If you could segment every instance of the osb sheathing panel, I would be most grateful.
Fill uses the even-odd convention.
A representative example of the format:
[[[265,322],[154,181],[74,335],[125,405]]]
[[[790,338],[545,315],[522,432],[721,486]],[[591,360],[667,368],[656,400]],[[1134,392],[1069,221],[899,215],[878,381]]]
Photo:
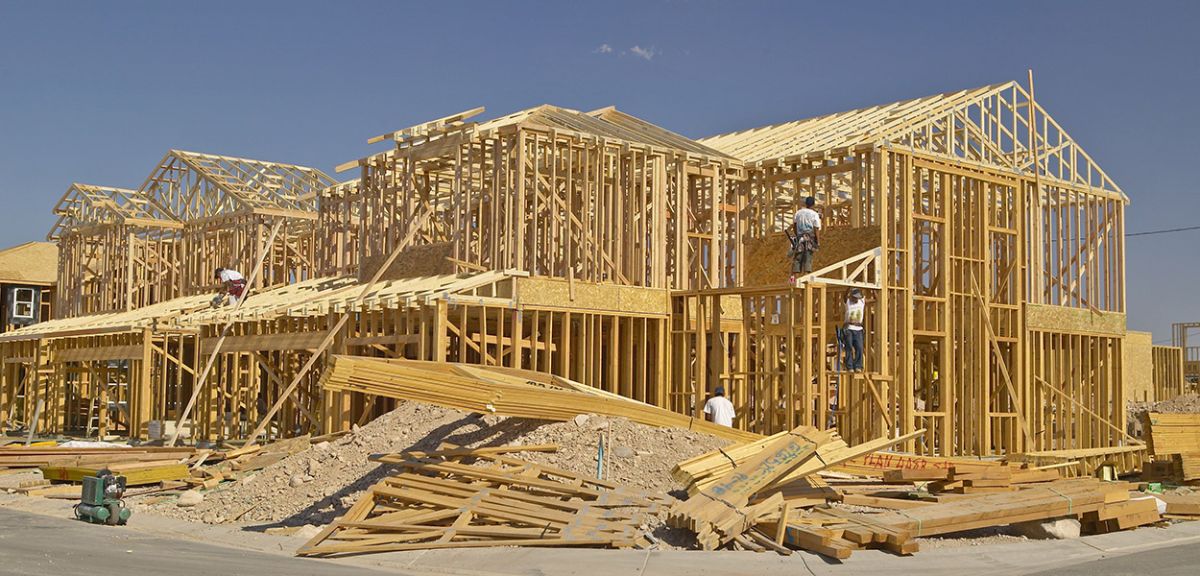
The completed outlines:
[[[620,313],[624,315],[650,315],[664,317],[669,316],[670,306],[669,292],[664,289],[601,284],[579,281],[572,282],[568,280],[540,277],[515,278],[518,303],[521,307]]]
[[[1029,329],[1061,333],[1085,333],[1120,336],[1126,333],[1126,318],[1123,313],[1109,312],[1098,312],[1086,309],[1069,308],[1052,305],[1026,304],[1026,324]]]
[[[454,264],[446,258],[451,256],[453,247],[450,241],[410,247],[402,251],[381,278],[382,281],[410,278],[439,276],[455,273]],[[371,278],[388,255],[378,257],[368,258],[365,262],[361,270],[364,280]]]
[[[792,260],[788,255],[790,244],[785,234],[777,233],[750,240],[746,243],[746,268],[743,282],[747,286],[775,285],[787,283],[791,274]],[[813,269],[816,270],[857,255],[882,245],[881,230],[879,226],[867,226],[855,228],[845,227],[830,228],[819,233],[819,248],[815,255]]]
[[[1124,389],[1124,398],[1129,400],[1146,401],[1155,401],[1153,374],[1152,334],[1147,332],[1128,331],[1126,335],[1124,349],[1124,372],[1122,385]]]

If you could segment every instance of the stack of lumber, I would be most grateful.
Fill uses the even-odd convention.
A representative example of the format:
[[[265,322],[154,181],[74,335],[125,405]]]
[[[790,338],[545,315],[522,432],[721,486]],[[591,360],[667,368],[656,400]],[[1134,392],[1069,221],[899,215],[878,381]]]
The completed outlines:
[[[1147,412],[1142,414],[1143,429],[1148,431],[1147,444],[1155,462],[1171,463],[1154,466],[1150,475],[1157,474],[1159,479],[1181,482],[1200,480],[1200,414],[1176,414]]]
[[[379,455],[371,459],[396,466],[399,471],[376,484],[344,514],[299,549],[297,556],[322,556],[425,549],[502,546],[565,546],[644,547],[650,543],[640,527],[672,501],[669,497],[652,495],[561,469],[531,463],[506,455],[513,452],[555,449],[551,446],[503,446],[472,449],[448,447],[438,451]]]
[[[1177,493],[1165,493],[1154,496],[1166,504],[1166,509],[1164,513],[1164,517],[1174,519],[1178,519],[1195,520],[1200,519],[1200,494],[1196,493],[1189,493],[1185,494]]]
[[[762,489],[776,489],[822,470],[919,436],[924,433],[923,429],[907,435],[892,439],[879,439],[850,448],[835,432],[821,432],[812,427],[802,426],[788,432],[782,432],[766,438],[713,451],[676,464],[671,471],[673,479],[682,484],[686,484],[688,495],[696,495],[720,482],[726,476],[749,465],[753,459],[779,441],[794,437],[828,433],[828,439],[817,448],[818,457],[804,463]]]
[[[531,371],[473,366],[451,363],[336,356],[320,379],[321,387],[328,391],[347,391],[398,399],[418,401],[458,410],[555,421],[566,421],[580,414],[594,414],[624,418],[650,426],[685,428],[740,442],[759,440],[759,435],[697,419],[613,394],[603,392],[565,379]]]
[[[949,469],[942,471],[945,475],[943,479],[938,479],[928,484],[927,488],[930,492],[939,493],[973,494],[1017,491],[1021,485],[1053,481],[1061,478],[1060,473],[1055,469],[1038,470],[1034,469],[1025,469],[1008,465],[996,466],[984,466],[963,463],[956,464]],[[914,480],[913,475],[907,471],[899,471],[885,475],[885,480]]]
[[[44,479],[52,481],[82,483],[84,477],[94,476],[102,469],[125,476],[127,486],[140,486],[187,478],[189,473],[187,464],[174,460],[158,460],[145,462],[109,463],[101,465],[73,466],[48,465],[40,467]]]
[[[934,476],[927,479],[938,479],[935,470],[948,470],[955,465],[998,466],[1003,463],[998,460],[984,460],[967,457],[945,457],[878,451],[846,462],[834,467],[834,470],[865,476],[881,477],[887,471],[906,470],[916,473],[925,472]]]
[[[9,468],[36,468],[46,466],[69,467],[101,467],[109,465],[169,460],[174,461],[182,461],[192,456],[195,451],[191,448],[172,448],[141,446],[119,447],[104,447],[90,448],[37,446],[39,447],[0,447],[0,469]]]
[[[773,539],[754,527],[773,514],[786,517],[791,505],[785,495],[788,485],[840,463],[915,437],[925,431],[891,439],[881,439],[849,448],[835,433],[802,426],[788,432],[726,450],[708,454],[680,463],[673,471],[674,478],[689,483],[689,499],[674,505],[668,517],[668,523],[675,527],[686,528],[696,533],[699,544],[708,551],[733,542],[746,549],[769,548],[783,553],[787,549],[780,545],[784,533],[778,532]],[[805,482],[803,488],[811,488],[812,484]]]

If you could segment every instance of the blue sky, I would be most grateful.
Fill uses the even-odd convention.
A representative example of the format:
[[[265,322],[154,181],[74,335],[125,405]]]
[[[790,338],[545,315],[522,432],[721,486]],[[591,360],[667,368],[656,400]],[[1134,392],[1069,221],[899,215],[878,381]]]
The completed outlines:
[[[688,136],[700,136],[1024,77],[1028,67],[1035,69],[1037,98],[1131,196],[1127,225],[1130,232],[1200,224],[1195,168],[1200,156],[1200,117],[1195,100],[1200,91],[1200,3],[1194,2],[602,2],[227,2],[73,2],[0,0],[0,241],[1,247],[43,237],[52,223],[51,207],[72,181],[137,188],[169,147],[311,165],[325,169],[380,149],[364,142],[370,136],[484,104],[492,116],[543,103],[588,110],[610,104]],[[1129,239],[1127,267],[1131,329],[1154,330],[1156,340],[1167,339],[1172,320],[1199,320],[1200,231]]]

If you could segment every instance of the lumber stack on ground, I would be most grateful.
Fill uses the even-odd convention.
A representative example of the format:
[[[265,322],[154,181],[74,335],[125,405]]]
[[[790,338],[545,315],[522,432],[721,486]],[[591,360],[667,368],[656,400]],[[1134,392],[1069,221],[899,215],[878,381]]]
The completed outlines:
[[[1187,482],[1200,480],[1200,414],[1190,414],[1150,413],[1141,414],[1143,427],[1147,432],[1147,443],[1154,460],[1154,466],[1146,466],[1147,475],[1174,482]]]
[[[774,443],[789,436],[814,434],[818,432],[814,427],[801,426],[788,433],[780,433],[758,440],[713,451],[676,464],[672,470],[672,477],[677,481],[688,485],[687,492],[691,495],[697,494],[711,487],[735,470],[745,469],[756,455],[760,454]],[[778,488],[788,483],[810,475],[820,470],[837,466],[841,464],[919,436],[925,432],[921,429],[911,434],[892,439],[884,438],[849,447],[836,432],[831,432],[828,440],[818,448],[819,458],[808,461],[764,488]]]
[[[759,535],[754,532],[755,525],[771,514],[783,514],[790,505],[785,494],[787,485],[845,461],[919,436],[924,430],[896,438],[885,438],[850,447],[833,431],[820,431],[802,425],[787,433],[732,448],[727,451],[720,450],[681,463],[672,471],[675,479],[689,483],[689,499],[674,506],[668,518],[669,524],[696,532],[699,544],[710,551],[735,540],[745,548],[761,543]],[[782,536],[775,541],[782,543]]]
[[[594,390],[568,380],[530,371],[460,365],[452,363],[336,356],[321,378],[320,386],[327,391],[350,391],[398,399],[417,401],[465,411],[563,422],[583,413],[625,418],[651,426],[685,428],[740,442],[754,441],[762,437],[756,434],[700,420],[634,400]]]
[[[1152,455],[1157,456],[1200,452],[1200,414],[1176,414],[1147,412],[1142,414],[1144,430],[1148,430],[1147,443]]]
[[[188,465],[172,460],[106,464],[99,466],[58,466],[52,465],[40,467],[43,477],[48,480],[62,482],[81,483],[84,477],[95,476],[100,470],[105,469],[125,477],[127,485],[132,486],[146,485],[187,478],[189,474]]]
[[[326,556],[423,549],[507,546],[559,546],[646,547],[650,543],[640,526],[673,501],[670,497],[651,494],[557,468],[530,463],[504,454],[529,450],[524,446],[473,449],[452,448],[435,452],[377,455],[371,459],[396,466],[400,471],[375,484],[347,513],[325,528],[296,552],[302,556]]]
[[[195,451],[191,448],[171,448],[139,446],[86,448],[44,447],[0,447],[0,468],[36,468],[44,466],[79,467],[101,466],[110,464],[164,460],[174,460],[181,461],[192,456]]]

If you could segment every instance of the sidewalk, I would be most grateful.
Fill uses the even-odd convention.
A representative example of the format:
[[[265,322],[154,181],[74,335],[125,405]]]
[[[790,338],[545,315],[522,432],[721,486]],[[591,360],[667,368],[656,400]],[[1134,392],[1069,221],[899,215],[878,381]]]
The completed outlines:
[[[1071,540],[1046,540],[930,549],[905,558],[874,550],[856,551],[852,557],[840,563],[800,551],[787,558],[773,553],[732,552],[652,551],[537,548],[493,548],[436,550],[379,554],[310,562],[369,568],[404,574],[439,574],[468,576],[567,575],[613,574],[635,576],[740,575],[778,570],[796,574],[851,576],[920,573],[930,576],[941,574],[1025,574],[1153,549],[1200,541],[1200,522],[1186,522],[1163,528],[1144,528]],[[303,542],[302,538],[274,536],[223,525],[206,525],[145,514],[135,515],[129,526],[118,530],[134,530],[166,538],[192,541],[289,557]],[[0,507],[70,519],[72,501],[0,495]]]

